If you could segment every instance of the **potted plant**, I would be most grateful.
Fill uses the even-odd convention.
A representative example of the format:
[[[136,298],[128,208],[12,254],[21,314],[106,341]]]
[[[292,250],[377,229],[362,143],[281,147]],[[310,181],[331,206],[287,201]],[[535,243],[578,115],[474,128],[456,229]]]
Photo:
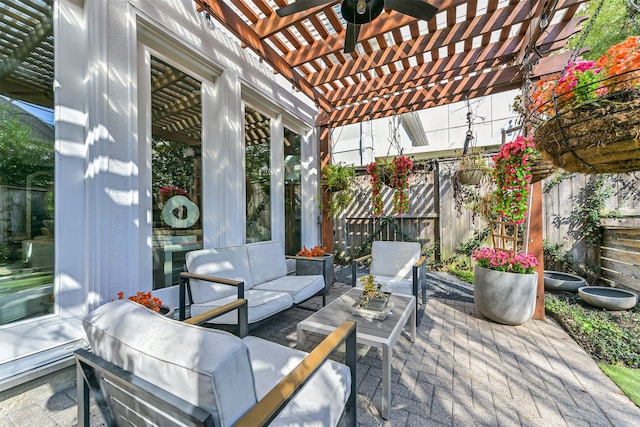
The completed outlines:
[[[492,172],[492,178],[496,187],[494,191],[494,199],[497,204],[495,210],[500,218],[518,224],[523,223],[527,214],[529,191],[531,180],[529,157],[535,152],[535,146],[532,137],[519,136],[515,140],[503,145],[497,155],[493,157],[494,166]]]
[[[325,291],[328,291],[332,285],[334,280],[334,255],[326,252],[326,248],[317,245],[310,249],[305,246],[297,253],[298,258],[296,258],[296,275],[323,275],[325,283]]]
[[[486,161],[484,157],[477,153],[473,153],[462,156],[459,164],[458,169],[454,175],[454,179],[456,179],[463,185],[479,185],[483,179],[487,174],[488,169],[486,165]]]
[[[393,200],[393,213],[400,214],[408,212],[409,201],[407,192],[409,187],[408,179],[409,175],[413,168],[413,162],[407,157],[400,155],[390,163],[383,160],[379,162],[373,162],[367,166],[367,172],[371,178],[372,196],[372,208],[374,216],[381,216],[384,212],[384,204],[382,194],[382,185],[384,184],[394,189]]]
[[[363,284],[363,291],[361,299],[358,305],[358,307],[374,311],[378,311],[381,312],[385,310],[389,301],[390,293],[382,291],[382,285],[379,283],[375,283],[375,275],[370,274],[359,279]]]
[[[640,37],[634,36],[613,46],[596,61],[586,61],[570,62],[562,73],[539,81],[531,95],[530,118],[535,128],[536,147],[557,166],[570,172],[589,173],[621,173],[640,170],[640,159],[637,155],[637,149],[640,142],[640,127],[637,111],[640,106]]]
[[[173,317],[174,309],[163,304],[161,299],[156,297],[152,297],[152,292],[146,292],[138,291],[135,295],[129,296],[128,299],[144,306],[153,311],[158,312],[168,317]],[[119,300],[124,299],[124,292],[120,291],[117,294]]]
[[[532,317],[535,309],[537,292],[537,273],[533,270],[539,263],[534,255],[514,252],[485,247],[473,252],[472,257],[477,263],[474,269],[474,304],[477,312],[484,317],[501,324],[516,325],[524,323]]]
[[[338,163],[336,164],[326,164],[322,170],[322,178],[321,182],[325,191],[332,193],[346,190],[350,188],[351,184],[355,178],[355,167],[352,165],[346,165],[342,163]]]
[[[329,215],[334,218],[339,216],[341,212],[349,206],[353,199],[353,193],[351,190],[351,185],[355,177],[355,167],[339,163],[334,165],[330,164],[325,165],[322,170],[322,184],[324,191],[330,194],[328,205]]]

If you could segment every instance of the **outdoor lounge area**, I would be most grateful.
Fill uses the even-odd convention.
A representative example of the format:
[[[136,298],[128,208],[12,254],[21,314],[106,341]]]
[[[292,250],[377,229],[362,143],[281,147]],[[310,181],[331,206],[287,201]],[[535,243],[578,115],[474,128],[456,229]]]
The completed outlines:
[[[0,5],[0,427],[133,425],[298,426],[640,426],[640,33],[640,2],[633,0],[80,0],[3,0]]]
[[[474,310],[471,288],[449,275],[429,275],[428,286],[429,300],[413,344],[404,333],[394,347],[391,374],[391,408],[389,420],[385,422],[380,416],[382,369],[382,351],[366,346],[357,345],[357,398],[358,426],[388,425],[393,426],[583,426],[631,426],[640,424],[640,409],[619,392],[618,388],[603,374],[588,354],[584,352],[554,320],[532,321],[517,327],[501,325],[477,317]],[[0,421],[7,426],[31,424],[36,420],[43,425],[70,426],[76,423],[76,407],[75,368],[71,367],[53,385],[33,388],[27,393],[16,392],[0,409]],[[251,334],[288,347],[296,347],[296,324],[311,315],[308,310],[293,307],[254,330]],[[343,283],[335,283],[327,295],[329,303],[352,287]],[[104,425],[95,404],[91,409],[91,427]],[[324,336],[311,333],[307,339],[307,347],[313,348]],[[319,307],[322,299],[316,296],[314,303]]]

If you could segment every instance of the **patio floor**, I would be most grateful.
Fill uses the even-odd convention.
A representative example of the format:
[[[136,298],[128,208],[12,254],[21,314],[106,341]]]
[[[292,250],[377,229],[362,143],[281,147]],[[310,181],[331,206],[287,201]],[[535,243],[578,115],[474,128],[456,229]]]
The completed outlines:
[[[633,404],[553,319],[530,321],[520,326],[504,326],[475,317],[471,288],[451,276],[431,274],[429,281],[430,298],[414,344],[402,336],[396,345],[392,364],[392,402],[391,419],[386,423],[377,415],[381,399],[381,351],[359,345],[358,373],[358,396],[359,426],[520,426],[640,426],[640,408]],[[38,427],[75,425],[75,387],[71,385],[56,392],[27,393],[11,397],[0,403],[0,426],[38,425]],[[310,315],[308,310],[293,308],[255,329],[252,334],[292,347],[296,345],[296,323]],[[329,301],[351,287],[337,282],[331,289]],[[94,414],[92,425],[101,425],[100,415]],[[318,340],[322,337],[311,334],[309,340]]]

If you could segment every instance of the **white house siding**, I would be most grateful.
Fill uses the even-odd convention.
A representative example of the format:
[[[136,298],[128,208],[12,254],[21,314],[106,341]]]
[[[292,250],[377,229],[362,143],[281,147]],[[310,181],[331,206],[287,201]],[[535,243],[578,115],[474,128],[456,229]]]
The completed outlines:
[[[286,126],[302,136],[302,192],[303,198],[302,243],[308,246],[319,244],[317,196],[317,137],[313,127],[316,111],[313,105],[291,89],[240,47],[239,43],[217,28],[210,28],[191,0],[126,0],[92,1],[59,0],[55,4],[56,86],[55,90],[56,150],[56,285],[58,309],[55,315],[3,327],[0,333],[0,390],[16,383],[24,372],[34,372],[40,366],[67,356],[82,343],[81,317],[88,311],[115,298],[119,290],[129,294],[139,290],[152,290],[151,237],[150,121],[148,56],[153,54],[182,68],[202,81],[203,147],[203,211],[204,247],[211,247],[244,243],[245,199],[244,195],[243,102],[258,106],[273,119],[272,130],[279,132]],[[284,237],[283,185],[275,180],[272,193],[274,238]],[[275,150],[272,161],[274,176],[279,177],[284,166],[280,147]],[[282,135],[273,134],[272,145],[282,144]]]

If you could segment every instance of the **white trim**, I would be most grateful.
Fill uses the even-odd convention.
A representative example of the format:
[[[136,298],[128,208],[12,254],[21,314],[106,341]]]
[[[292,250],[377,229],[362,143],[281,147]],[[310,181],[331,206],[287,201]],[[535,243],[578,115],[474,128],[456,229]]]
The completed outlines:
[[[270,188],[271,192],[270,196],[271,200],[271,240],[281,241],[284,246],[285,238],[285,211],[284,166],[284,128],[282,120],[282,115],[278,115],[270,119],[270,130],[271,156],[270,160],[271,166],[271,184]]]

